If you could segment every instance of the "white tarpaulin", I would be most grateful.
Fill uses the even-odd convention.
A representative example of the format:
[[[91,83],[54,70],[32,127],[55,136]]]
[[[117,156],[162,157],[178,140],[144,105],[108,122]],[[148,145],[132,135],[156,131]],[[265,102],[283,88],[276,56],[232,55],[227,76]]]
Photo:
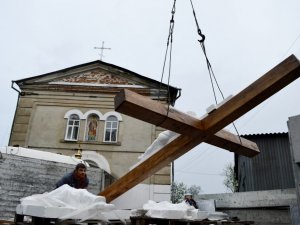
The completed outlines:
[[[21,204],[17,206],[17,214],[47,218],[70,219],[80,219],[81,221],[93,219],[94,220],[102,220],[107,221],[106,216],[102,213],[113,210],[115,208],[113,204],[107,204],[105,198],[102,196],[98,196],[91,193],[84,189],[76,189],[68,185],[64,185],[52,191],[42,194],[38,194],[26,197],[21,199]]]

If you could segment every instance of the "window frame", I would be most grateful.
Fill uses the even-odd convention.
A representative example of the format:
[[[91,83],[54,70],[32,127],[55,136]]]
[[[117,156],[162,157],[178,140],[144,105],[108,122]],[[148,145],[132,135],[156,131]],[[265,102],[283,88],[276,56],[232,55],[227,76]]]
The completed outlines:
[[[74,113],[72,114],[70,114],[68,118],[66,127],[65,136],[65,140],[68,141],[78,141],[78,139],[80,131],[80,116],[78,114]],[[76,127],[77,129],[76,139],[73,139],[74,133],[73,133],[75,129]],[[75,119],[70,118],[73,116],[79,117]],[[70,124],[70,121],[72,121],[72,124]],[[78,124],[75,123],[78,122]],[[69,134],[70,131],[70,136]],[[70,138],[67,137],[72,137]],[[70,130],[71,128],[71,132]]]
[[[113,115],[109,115],[106,119],[105,122],[103,138],[103,142],[108,143],[117,143],[118,141],[119,125],[119,120],[117,116]],[[109,140],[106,140],[106,131],[108,130],[110,131],[109,136]],[[112,141],[112,136],[113,132],[112,132],[113,130],[117,131],[115,133],[115,140]],[[109,121],[110,118],[115,118],[115,120],[113,121]],[[116,128],[113,127],[113,124],[116,124]],[[108,123],[111,123],[110,127],[108,127]]]

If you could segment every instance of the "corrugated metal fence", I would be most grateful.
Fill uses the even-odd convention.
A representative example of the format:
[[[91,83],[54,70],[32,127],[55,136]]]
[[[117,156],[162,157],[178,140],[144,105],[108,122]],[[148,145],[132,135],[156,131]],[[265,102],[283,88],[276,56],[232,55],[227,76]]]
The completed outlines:
[[[290,188],[294,188],[295,185],[292,167],[291,154],[289,146],[289,140],[288,133],[275,133],[271,134],[243,135],[243,137],[252,141],[256,142],[261,152],[256,156],[252,158],[248,158],[243,156],[235,155],[235,164],[239,186],[239,192],[251,191],[268,190]]]

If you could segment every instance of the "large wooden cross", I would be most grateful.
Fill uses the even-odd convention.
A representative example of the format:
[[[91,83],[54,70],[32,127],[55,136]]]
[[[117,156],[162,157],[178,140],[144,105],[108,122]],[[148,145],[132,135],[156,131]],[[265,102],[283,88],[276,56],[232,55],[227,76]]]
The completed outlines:
[[[98,194],[106,197],[107,202],[110,202],[133,187],[199,144],[204,142],[250,157],[254,156],[259,153],[257,145],[245,139],[240,139],[234,135],[221,129],[229,124],[292,82],[300,76],[300,64],[298,59],[293,54],[242,91],[202,119],[198,119],[181,112],[157,102],[128,90],[124,90],[115,96],[115,109],[119,112],[181,134],[176,139],[166,145],[161,149],[123,176]]]

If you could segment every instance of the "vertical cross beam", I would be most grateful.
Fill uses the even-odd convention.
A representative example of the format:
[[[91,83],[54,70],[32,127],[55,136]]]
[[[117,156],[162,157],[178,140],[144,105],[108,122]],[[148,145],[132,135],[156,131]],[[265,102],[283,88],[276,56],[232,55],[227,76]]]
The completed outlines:
[[[205,140],[209,139],[212,135],[244,114],[296,79],[300,76],[300,64],[297,58],[292,55],[275,67],[234,97],[225,103],[219,108],[201,120],[195,120],[189,119],[184,122],[184,114],[171,110],[166,118],[165,110],[161,107],[156,108],[151,105],[140,107],[133,106],[131,102],[126,102],[126,98],[118,104],[116,110],[125,114],[128,112],[136,118],[155,124],[159,121],[161,126],[174,131],[174,129],[178,126],[177,122],[181,122],[184,128],[180,127],[178,129],[181,135],[154,154],[132,170],[120,178],[99,194],[105,196],[108,202],[116,198],[165,166]],[[165,117],[163,121],[159,120],[161,113]],[[143,105],[143,101],[139,103]]]

